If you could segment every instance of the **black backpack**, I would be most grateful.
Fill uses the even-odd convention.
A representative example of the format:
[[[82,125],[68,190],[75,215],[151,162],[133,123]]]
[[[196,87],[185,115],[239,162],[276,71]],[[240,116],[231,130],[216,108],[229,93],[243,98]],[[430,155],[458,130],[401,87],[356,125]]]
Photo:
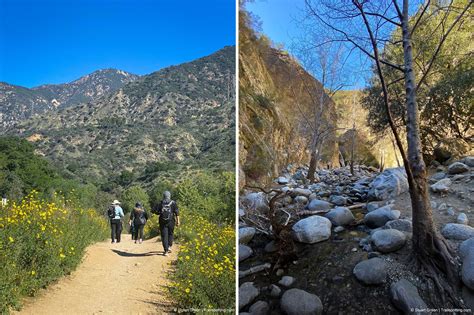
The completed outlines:
[[[116,215],[115,210],[115,206],[111,206],[113,205],[109,206],[108,210],[107,211],[107,216],[111,219],[115,218]]]
[[[161,220],[165,222],[169,222],[172,218],[172,205],[173,201],[171,201],[167,204],[164,202],[162,202],[162,209],[160,217]]]

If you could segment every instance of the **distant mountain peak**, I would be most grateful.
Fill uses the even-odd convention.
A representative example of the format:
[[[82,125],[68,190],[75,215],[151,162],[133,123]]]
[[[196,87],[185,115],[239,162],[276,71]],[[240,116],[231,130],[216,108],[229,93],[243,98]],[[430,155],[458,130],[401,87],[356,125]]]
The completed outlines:
[[[0,83],[0,129],[12,127],[18,122],[49,111],[59,110],[63,108],[76,106],[83,103],[88,103],[105,95],[116,91],[125,85],[138,79],[140,76],[121,70],[108,68],[95,71],[71,82],[60,84],[47,84],[38,86],[30,89],[25,87],[17,86],[6,83]]]

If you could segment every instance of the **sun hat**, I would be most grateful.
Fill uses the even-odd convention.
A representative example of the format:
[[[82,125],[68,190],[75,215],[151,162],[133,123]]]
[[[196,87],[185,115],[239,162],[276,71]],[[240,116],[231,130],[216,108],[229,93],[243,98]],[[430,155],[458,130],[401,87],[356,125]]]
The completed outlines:
[[[119,204],[121,203],[117,200],[114,200],[113,203],[115,205]]]

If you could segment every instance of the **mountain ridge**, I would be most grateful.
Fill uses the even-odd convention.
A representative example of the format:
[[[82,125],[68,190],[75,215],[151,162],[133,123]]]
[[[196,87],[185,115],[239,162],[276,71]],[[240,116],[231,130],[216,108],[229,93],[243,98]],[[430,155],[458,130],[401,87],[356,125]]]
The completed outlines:
[[[215,169],[232,169],[234,164],[235,144],[235,84],[234,80],[235,58],[235,47],[228,46],[210,55],[180,65],[164,68],[127,83],[112,93],[105,94],[87,103],[81,103],[72,107],[63,107],[57,110],[20,121],[8,129],[9,134],[23,137],[35,142],[39,154],[49,157],[57,164],[70,171],[72,176],[83,178],[93,178],[98,181],[117,170],[134,172],[137,176],[153,182],[162,170],[151,174],[155,164],[170,163],[178,165],[175,174],[181,169],[201,167]]]
[[[81,77],[69,83],[55,84],[46,84],[31,88],[10,84],[6,82],[0,82],[0,129],[4,130],[15,126],[17,123],[26,119],[65,107],[70,107],[93,100],[108,93],[114,92],[128,82],[136,80],[139,76],[120,70],[105,69],[95,71],[90,74]]]

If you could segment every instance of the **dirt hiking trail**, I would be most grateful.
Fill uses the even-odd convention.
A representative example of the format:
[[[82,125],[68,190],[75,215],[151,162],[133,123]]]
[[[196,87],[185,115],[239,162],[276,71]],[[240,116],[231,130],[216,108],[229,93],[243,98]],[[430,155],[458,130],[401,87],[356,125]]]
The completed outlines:
[[[39,293],[37,297],[26,299],[23,309],[13,314],[66,314],[70,315],[81,314],[160,314],[172,312],[173,305],[168,299],[167,288],[168,282],[167,277],[172,267],[170,262],[177,258],[176,247],[169,256],[163,256],[162,244],[155,238],[145,241],[141,244],[134,244],[129,234],[123,234],[121,243],[111,244],[110,241],[97,243],[88,247],[83,261],[75,271]]]

